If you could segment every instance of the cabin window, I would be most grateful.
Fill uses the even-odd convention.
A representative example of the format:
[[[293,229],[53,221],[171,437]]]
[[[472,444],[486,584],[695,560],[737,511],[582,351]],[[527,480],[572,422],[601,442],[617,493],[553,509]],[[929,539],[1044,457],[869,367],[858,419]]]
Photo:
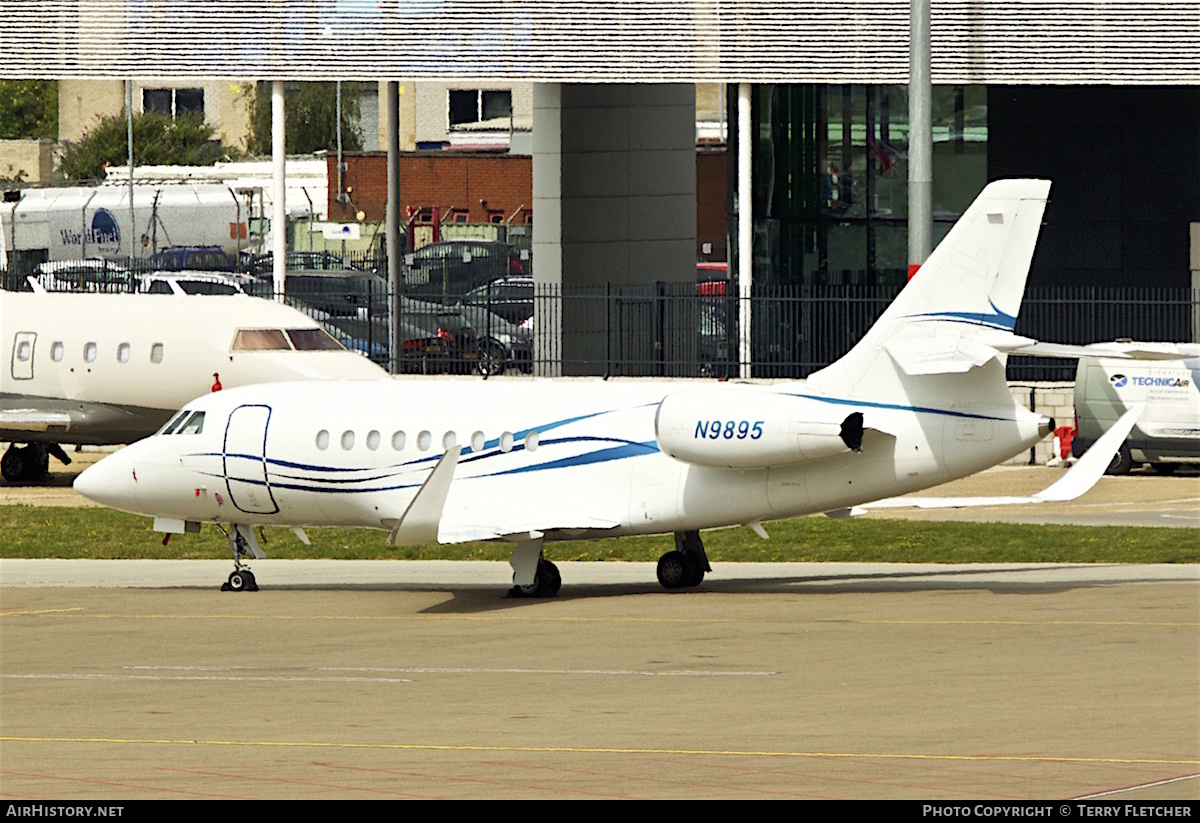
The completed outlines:
[[[95,361],[97,352],[97,344],[93,342],[88,342],[84,348],[84,361],[90,363]]]
[[[127,343],[122,343],[118,346],[117,357],[118,362],[123,363],[129,363],[131,347],[130,344],[126,342]]]
[[[428,430],[419,432],[417,444],[420,451],[426,451],[431,447],[432,437],[430,432]]]
[[[506,453],[512,450],[514,443],[514,435],[510,432],[506,431],[501,434],[499,440],[499,444],[501,451]]]
[[[330,433],[326,430],[321,430],[317,433],[316,440],[316,445],[318,449],[325,450],[328,448],[330,440]]]
[[[380,432],[376,430],[372,430],[367,434],[366,444],[369,449],[373,451],[378,449],[381,443],[381,436]]]
[[[17,347],[16,356],[18,361],[25,362],[30,360],[32,351],[32,346],[31,342],[27,340],[22,340]]]
[[[184,409],[170,419],[157,433],[159,435],[168,435],[173,433],[184,420],[189,416],[190,410]]]
[[[442,441],[443,449],[448,450],[457,444],[457,436],[455,432],[450,431],[445,433]]]
[[[348,430],[343,432],[340,441],[343,450],[348,450],[352,449],[355,443],[355,432]]]
[[[301,351],[326,350],[343,350],[343,346],[325,330],[320,328],[310,329],[290,329],[286,331],[294,349]]]
[[[471,445],[472,451],[479,453],[484,450],[486,443],[486,439],[484,433],[480,431],[473,432],[471,439]]]
[[[397,451],[401,451],[404,449],[406,442],[406,436],[404,431],[396,431],[392,436],[391,442],[392,444],[392,448]]]
[[[163,359],[163,355],[164,347],[162,343],[156,343],[152,345],[150,352],[150,362],[157,364],[161,363]]]
[[[246,351],[291,350],[283,331],[279,329],[239,329],[236,333],[232,348],[235,351]]]
[[[537,431],[530,431],[526,436],[524,440],[524,445],[526,450],[532,452],[538,448],[539,442],[539,437]]]
[[[60,341],[55,341],[51,347],[51,359],[55,362],[61,362],[64,355],[64,344]]]
[[[202,433],[205,415],[204,411],[199,411],[192,414],[184,425],[179,429],[178,434],[185,435]]]

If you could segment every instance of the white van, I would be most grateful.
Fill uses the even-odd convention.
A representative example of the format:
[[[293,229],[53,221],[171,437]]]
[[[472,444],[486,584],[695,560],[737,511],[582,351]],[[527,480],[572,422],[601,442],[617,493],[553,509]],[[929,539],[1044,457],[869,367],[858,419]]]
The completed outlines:
[[[1084,358],[1079,361],[1074,390],[1074,400],[1077,432],[1072,442],[1072,455],[1079,457],[1134,403],[1146,403],[1146,408],[1107,470],[1107,474],[1126,474],[1133,466],[1149,463],[1154,470],[1165,474],[1176,470],[1181,463],[1200,461],[1200,356],[1180,360],[1117,360]]]

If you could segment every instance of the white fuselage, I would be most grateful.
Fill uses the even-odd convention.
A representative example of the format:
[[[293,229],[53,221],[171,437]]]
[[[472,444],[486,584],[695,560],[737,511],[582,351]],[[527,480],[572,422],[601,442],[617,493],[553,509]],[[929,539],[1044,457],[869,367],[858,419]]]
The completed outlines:
[[[860,450],[782,465],[734,468],[690,464],[664,454],[656,436],[656,415],[665,396],[690,392],[685,381],[388,379],[323,383],[284,383],[206,396],[187,406],[187,413],[205,412],[202,432],[161,434],[119,451],[81,476],[82,493],[115,508],[181,521],[394,528],[442,454],[455,443],[463,448],[445,506],[442,537],[470,536],[473,523],[502,524],[479,538],[520,533],[524,521],[537,524],[548,539],[657,533],[740,524],[841,508],[938,484],[1001,461],[1038,441],[1040,418],[1011,403],[1001,408],[914,408],[824,397],[811,392],[803,381],[764,386],[722,384],[704,392],[728,392],[741,416],[717,438],[751,446],[756,428],[765,435],[793,423],[772,410],[790,402],[798,415],[818,406],[863,413],[867,427]],[[942,455],[961,435],[964,421],[989,431],[974,442],[968,460],[948,461]],[[712,422],[700,407],[695,414],[707,440]]]
[[[210,391],[217,380],[225,388],[277,380],[380,377],[386,372],[360,355],[338,347],[331,350],[297,350],[285,342],[275,350],[239,348],[235,341],[239,329],[318,329],[318,323],[295,309],[267,300],[245,296],[50,293],[42,294],[0,292],[0,349],[4,363],[0,376],[0,440],[101,444],[130,442],[152,433],[187,401]]]

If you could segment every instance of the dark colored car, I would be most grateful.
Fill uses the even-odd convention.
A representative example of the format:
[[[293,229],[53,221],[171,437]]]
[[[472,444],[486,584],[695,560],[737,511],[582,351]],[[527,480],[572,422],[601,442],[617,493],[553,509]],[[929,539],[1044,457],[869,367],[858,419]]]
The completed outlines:
[[[452,240],[427,245],[406,257],[403,275],[405,295],[423,299],[441,299],[445,302],[453,302],[463,295],[485,284],[500,278],[527,274],[525,261],[516,247],[496,241],[474,240]]]
[[[284,282],[285,295],[290,301],[319,310],[332,318],[377,316],[386,317],[388,287],[384,279],[370,272],[358,271],[337,271],[299,270],[289,271]],[[252,291],[261,296],[271,296],[274,286],[269,274],[258,278]]]
[[[462,300],[463,305],[475,306],[486,310],[503,318],[510,323],[519,325],[534,314],[534,286],[532,277],[506,277],[488,283],[470,291]]]
[[[161,271],[180,271],[189,270],[231,272],[236,271],[237,267],[235,258],[223,251],[220,247],[212,246],[208,247],[169,247],[152,255],[149,260],[149,267]]]
[[[286,253],[285,266],[288,271],[300,270],[321,271],[361,271],[365,268],[330,251],[294,251]],[[242,265],[243,269],[257,276],[270,276],[273,272],[273,253],[248,255],[243,252]]]

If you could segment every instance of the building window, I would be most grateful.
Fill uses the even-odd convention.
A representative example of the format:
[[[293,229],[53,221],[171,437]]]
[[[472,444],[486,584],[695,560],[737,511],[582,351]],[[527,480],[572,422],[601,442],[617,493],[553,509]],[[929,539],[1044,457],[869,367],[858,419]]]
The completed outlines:
[[[512,96],[510,90],[449,90],[448,95],[448,111],[449,125],[451,129],[476,124],[482,124],[496,128],[508,128],[512,112]]]
[[[181,115],[194,112],[204,114],[204,93],[202,88],[160,88],[158,89],[143,89],[143,112],[153,111],[173,119]]]

